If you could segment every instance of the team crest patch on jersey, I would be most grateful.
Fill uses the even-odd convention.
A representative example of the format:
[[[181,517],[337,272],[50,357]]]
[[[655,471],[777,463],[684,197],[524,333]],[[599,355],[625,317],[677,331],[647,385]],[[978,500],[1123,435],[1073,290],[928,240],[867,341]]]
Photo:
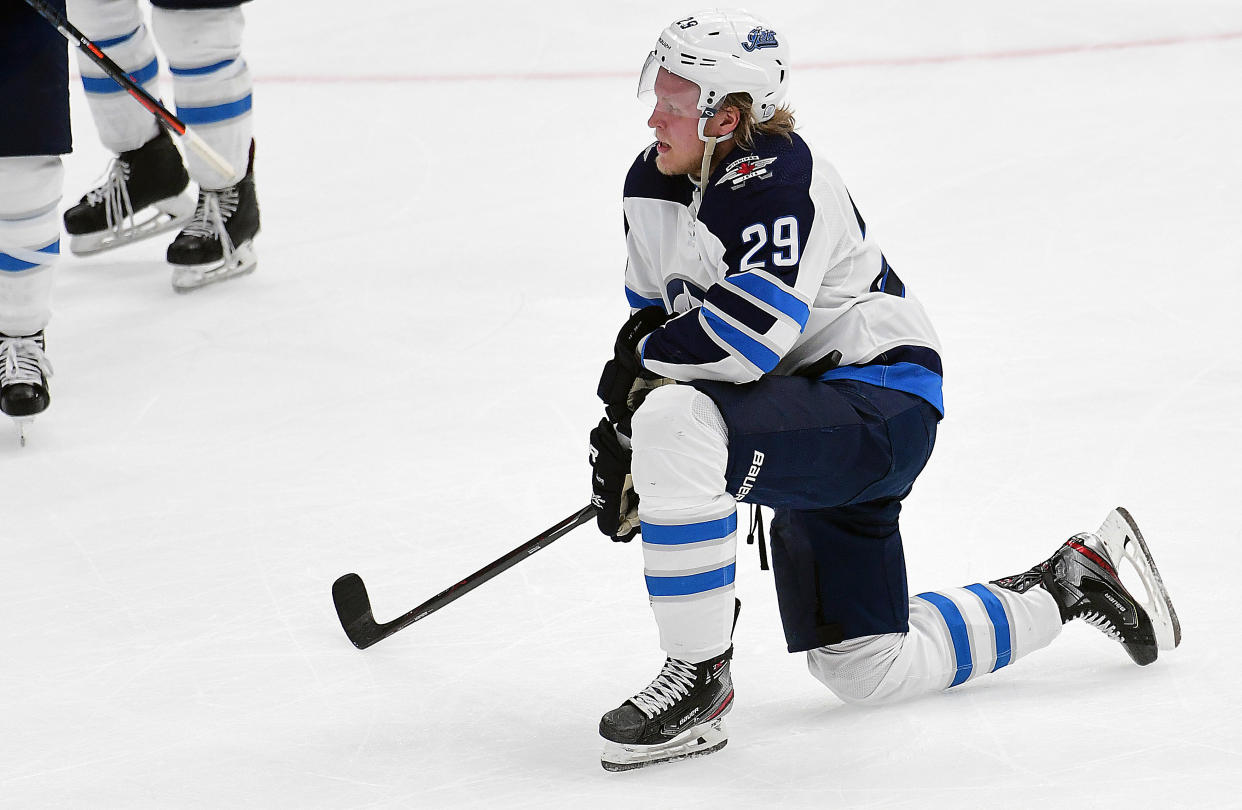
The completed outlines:
[[[729,183],[731,188],[736,189],[742,187],[747,181],[762,179],[771,176],[771,172],[767,167],[776,161],[776,157],[760,159],[752,155],[735,161],[728,166],[724,174],[715,185],[719,186]]]
[[[749,33],[746,42],[741,43],[741,47],[748,52],[752,52],[759,49],[766,48],[778,47],[779,44],[776,38],[776,32],[770,29],[759,27],[755,27]]]

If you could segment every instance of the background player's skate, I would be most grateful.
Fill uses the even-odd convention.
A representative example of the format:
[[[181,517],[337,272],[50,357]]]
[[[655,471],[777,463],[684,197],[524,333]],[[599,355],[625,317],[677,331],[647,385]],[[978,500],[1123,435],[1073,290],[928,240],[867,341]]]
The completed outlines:
[[[173,266],[172,285],[176,291],[183,292],[253,271],[257,263],[252,242],[260,227],[259,209],[254,184],[254,144],[252,140],[246,174],[237,184],[218,190],[200,190],[194,217],[168,248],[167,261]]]
[[[27,431],[35,416],[46,410],[51,401],[46,377],[51,374],[51,367],[44,352],[44,335],[41,331],[30,336],[11,336],[0,334],[0,411],[14,419],[17,427],[21,444],[25,446]]]
[[[180,153],[165,130],[160,129],[157,135],[137,149],[122,152],[110,162],[101,184],[82,197],[78,204],[68,209],[64,216],[65,229],[70,235],[70,250],[77,255],[87,255],[115,248],[184,226],[194,212],[195,198],[188,190],[189,178]]]

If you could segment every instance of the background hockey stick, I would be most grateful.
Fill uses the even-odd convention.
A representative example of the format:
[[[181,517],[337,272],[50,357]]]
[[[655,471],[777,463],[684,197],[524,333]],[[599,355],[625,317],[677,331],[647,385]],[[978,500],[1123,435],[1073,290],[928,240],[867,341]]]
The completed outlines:
[[[43,0],[25,0],[43,19],[53,26],[72,44],[81,50],[124,89],[150,112],[168,129],[208,162],[212,168],[226,178],[232,178],[236,174],[233,166],[184,123],[136,83],[92,41],[88,39],[57,10]]]
[[[396,619],[381,624],[375,621],[366,587],[360,576],[355,573],[345,574],[335,581],[332,588],[333,601],[343,628],[350,641],[359,649],[365,649],[443,607],[543,548],[578,526],[594,518],[597,512],[596,506],[589,505],[551,527],[536,537],[518,547]]]

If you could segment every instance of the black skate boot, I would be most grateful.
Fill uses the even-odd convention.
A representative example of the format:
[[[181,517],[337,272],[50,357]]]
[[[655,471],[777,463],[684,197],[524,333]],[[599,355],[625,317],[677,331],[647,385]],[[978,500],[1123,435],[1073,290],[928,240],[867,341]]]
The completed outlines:
[[[33,335],[16,337],[0,334],[0,411],[14,419],[17,425],[21,444],[25,445],[27,428],[35,416],[46,410],[51,401],[46,378],[53,372],[44,352],[44,333],[41,331]]]
[[[196,209],[192,219],[167,249],[167,261],[173,265],[172,285],[177,292],[185,292],[219,281],[253,271],[258,261],[251,242],[260,229],[259,208],[255,191],[254,170],[254,144],[252,140],[246,174],[236,185],[218,190],[200,190]]]
[[[1146,544],[1128,512],[1120,507],[1111,513],[1096,533],[1082,533],[1071,538],[1048,560],[1023,574],[994,581],[996,585],[1022,593],[1037,584],[1045,588],[1057,602],[1063,623],[1079,617],[1095,626],[1111,638],[1120,642],[1135,663],[1143,666],[1155,661],[1160,649],[1172,649],[1180,643],[1180,624]],[[1147,601],[1137,601],[1121,581],[1116,565],[1124,560],[1129,560],[1146,590]]]
[[[89,192],[63,214],[65,229],[70,235],[70,250],[77,255],[85,255],[113,248],[179,227],[186,222],[193,211],[194,199],[187,191],[189,179],[180,154],[166,131],[161,128],[158,135],[137,149],[123,152],[111,161],[101,185]]]
[[[667,657],[660,674],[647,688],[604,716],[600,723],[600,733],[605,742],[601,758],[601,765],[608,771],[630,770],[653,763],[703,755],[719,750],[727,744],[727,733],[723,725],[723,716],[731,709],[734,694],[729,667],[733,651],[731,647],[723,653],[707,661],[697,664]]]

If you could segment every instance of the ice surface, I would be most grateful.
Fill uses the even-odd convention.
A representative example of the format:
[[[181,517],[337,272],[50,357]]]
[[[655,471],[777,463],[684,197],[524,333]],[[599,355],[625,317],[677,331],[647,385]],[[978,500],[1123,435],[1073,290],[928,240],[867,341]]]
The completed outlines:
[[[614,775],[598,767],[597,717],[646,684],[662,662],[644,596],[638,545],[612,545],[586,526],[439,613],[362,653],[344,639],[328,597],[332,580],[350,570],[367,579],[378,619],[393,618],[575,511],[587,502],[586,434],[599,416],[593,385],[624,312],[619,183],[648,134],[632,91],[656,32],[681,10],[662,4],[316,2],[248,4],[246,54],[256,76],[257,178],[264,219],[256,274],[181,297],[171,290],[161,239],[91,259],[62,258],[48,342],[54,401],[23,447],[0,431],[0,695],[0,805],[17,808],[726,807],[1222,807],[1242,804],[1242,726],[1236,593],[1242,543],[1235,501],[1242,478],[1242,370],[1237,310],[1242,294],[1242,9],[1234,0],[811,2],[750,4],[793,32],[793,99],[804,135],[839,168],[889,259],[930,310],[944,343],[947,413],[935,456],[906,505],[904,529],[913,592],[1015,574],[1125,504],[1147,536],[1186,630],[1183,647],[1143,670],[1089,626],[1070,626],[1052,647],[951,693],[884,709],[845,708],[784,651],[771,580],[743,545],[730,745],[712,757]],[[76,152],[67,158],[66,206],[89,186],[107,162],[75,86]]]

